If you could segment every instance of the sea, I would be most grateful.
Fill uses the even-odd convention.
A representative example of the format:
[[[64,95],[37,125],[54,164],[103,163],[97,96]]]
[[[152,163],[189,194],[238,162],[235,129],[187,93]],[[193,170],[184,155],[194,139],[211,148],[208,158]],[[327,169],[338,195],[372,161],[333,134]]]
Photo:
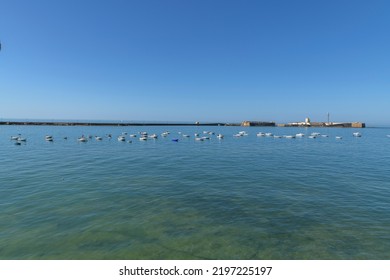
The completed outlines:
[[[263,260],[351,260],[390,259],[390,136],[390,128],[304,128],[201,126],[39,126],[0,126],[0,259],[35,260],[82,260],[86,259],[97,260],[178,260]],[[256,136],[260,132],[283,136],[304,133],[305,137],[292,139]],[[159,138],[139,141],[140,132],[156,133]],[[10,138],[19,134],[27,140],[18,145]],[[88,142],[80,142],[76,139],[82,135],[91,137]],[[211,139],[195,141],[195,133]],[[45,135],[53,136],[53,142],[45,141]],[[117,141],[119,135],[125,135],[126,141]],[[312,133],[322,134],[313,139],[308,137]],[[171,133],[166,138],[160,135],[167,130]],[[354,137],[353,132],[360,132],[362,137]],[[222,140],[215,136],[220,133],[225,136]],[[94,136],[100,136],[104,139],[98,142]],[[233,136],[243,130],[242,137]]]

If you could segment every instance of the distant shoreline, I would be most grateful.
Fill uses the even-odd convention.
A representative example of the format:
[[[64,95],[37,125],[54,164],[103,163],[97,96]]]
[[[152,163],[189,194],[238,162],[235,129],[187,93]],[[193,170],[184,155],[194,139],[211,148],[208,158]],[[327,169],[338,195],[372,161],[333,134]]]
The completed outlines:
[[[85,122],[79,122],[57,121],[0,121],[0,125],[24,125],[47,126],[241,126],[241,123],[224,123],[220,122],[210,123],[171,123],[165,122],[167,123],[143,122]]]
[[[241,126],[246,127],[253,126],[260,127],[264,126],[271,127],[324,127],[357,128],[366,128],[365,123],[356,122],[348,123],[332,123],[314,122],[309,124],[293,123],[281,124],[277,124],[274,122],[259,122],[245,121],[241,123],[230,123],[218,122],[202,123],[198,122],[192,123],[163,122],[105,122],[83,121],[14,121],[0,121],[0,125],[17,125],[40,126],[117,126],[121,127],[128,126]]]

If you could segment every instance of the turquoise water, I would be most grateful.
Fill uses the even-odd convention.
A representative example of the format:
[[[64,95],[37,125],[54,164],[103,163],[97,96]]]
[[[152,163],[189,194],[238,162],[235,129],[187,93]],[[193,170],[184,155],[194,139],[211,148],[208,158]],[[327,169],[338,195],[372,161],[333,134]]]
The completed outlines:
[[[0,259],[390,259],[390,146],[389,129],[333,129],[213,127],[96,127],[2,126],[0,132]],[[121,132],[135,133],[142,131],[160,134],[167,129],[172,133],[167,137],[143,142],[135,138],[132,143],[116,141]],[[278,139],[255,136],[260,131],[280,135],[317,132],[330,136],[314,139]],[[213,135],[209,141],[194,141],[194,133],[204,130],[225,134],[225,139],[219,140]],[[111,140],[106,137],[100,142],[93,139],[86,143],[79,143],[76,139],[83,134],[104,136],[110,132],[113,136]],[[26,144],[16,145],[9,138],[18,133],[27,138]],[[237,138],[232,136],[241,130],[248,131],[248,136]],[[47,133],[54,136],[54,142],[45,142],[44,137]],[[363,133],[361,139],[351,136],[356,131]],[[192,135],[189,139],[183,138],[178,132]],[[344,136],[342,140],[335,140],[336,135]],[[179,142],[172,142],[171,138],[179,138]]]

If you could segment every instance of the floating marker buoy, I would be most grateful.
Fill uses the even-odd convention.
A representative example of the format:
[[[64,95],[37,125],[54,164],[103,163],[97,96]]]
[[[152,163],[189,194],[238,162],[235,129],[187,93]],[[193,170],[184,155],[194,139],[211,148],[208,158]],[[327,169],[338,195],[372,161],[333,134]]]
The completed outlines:
[[[174,138],[176,139],[172,139],[172,141],[177,142],[180,140],[178,139]]]

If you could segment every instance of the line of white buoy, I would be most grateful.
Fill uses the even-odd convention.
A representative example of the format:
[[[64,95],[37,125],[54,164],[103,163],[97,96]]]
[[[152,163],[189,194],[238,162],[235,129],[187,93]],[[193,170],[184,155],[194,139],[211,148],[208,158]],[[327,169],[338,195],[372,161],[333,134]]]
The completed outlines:
[[[255,135],[258,137],[279,138],[291,139],[300,138],[305,138],[314,139],[319,137],[326,138],[330,137],[326,134],[322,134],[318,132],[314,132],[307,136],[303,133],[299,133],[290,135],[275,135],[270,132],[259,132]],[[135,138],[139,137],[139,141],[146,141],[150,139],[158,139],[159,136],[156,134],[149,134],[146,132],[140,132],[137,134],[129,134],[126,132],[122,132],[122,134],[117,137],[117,141],[132,143],[132,141],[126,138]],[[194,140],[199,141],[210,140],[212,135],[216,135],[216,138],[222,140],[225,136],[222,134],[217,134],[211,131],[203,131],[203,136],[199,133],[194,133]],[[26,138],[21,136],[21,134],[18,134],[9,138],[17,145],[27,142]],[[94,137],[90,135],[86,136],[82,135],[83,136],[77,138],[77,142],[87,142]],[[233,135],[234,138],[239,138],[244,137],[250,135],[245,131],[241,131]],[[43,138],[48,142],[53,142],[54,140],[53,135],[47,135]],[[181,132],[177,132],[181,137],[187,139],[192,137],[188,134],[184,134]],[[168,130],[160,134],[164,138],[171,134]],[[362,137],[362,134],[359,132],[353,132],[352,135],[354,137]],[[102,141],[104,138],[101,136],[94,136],[96,141]],[[112,134],[106,134],[107,139],[112,139]],[[179,138],[172,138],[171,140],[175,142],[179,142]],[[334,139],[340,140],[344,138],[338,135]],[[68,139],[68,137],[63,137],[64,141]],[[385,136],[390,138],[390,134]]]

